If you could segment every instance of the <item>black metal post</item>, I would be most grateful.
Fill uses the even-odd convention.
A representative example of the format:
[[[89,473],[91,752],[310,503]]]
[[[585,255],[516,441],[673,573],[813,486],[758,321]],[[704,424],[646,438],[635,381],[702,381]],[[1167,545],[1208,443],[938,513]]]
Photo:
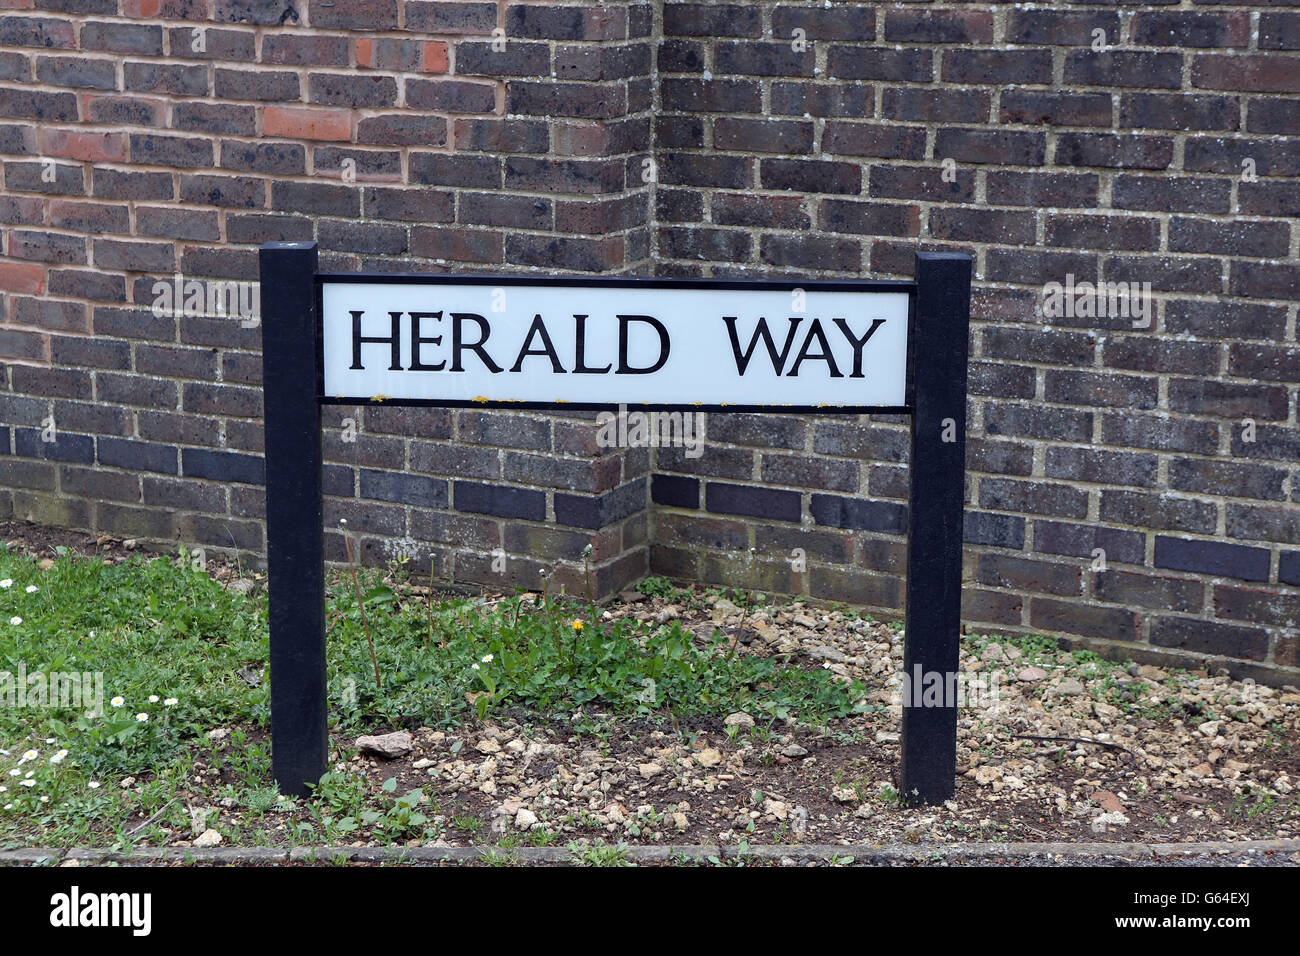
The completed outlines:
[[[911,356],[913,362],[909,520],[903,698],[899,783],[901,799],[910,804],[936,804],[951,798],[955,790],[957,709],[955,696],[959,666],[967,376],[971,259],[962,253],[917,253],[915,275],[917,287]]]
[[[272,753],[273,774],[281,794],[305,795],[327,769],[328,742],[324,607],[325,603],[322,480],[322,444],[317,362],[319,331],[315,286],[318,252],[315,243],[273,242],[260,248],[260,292],[263,362]]]

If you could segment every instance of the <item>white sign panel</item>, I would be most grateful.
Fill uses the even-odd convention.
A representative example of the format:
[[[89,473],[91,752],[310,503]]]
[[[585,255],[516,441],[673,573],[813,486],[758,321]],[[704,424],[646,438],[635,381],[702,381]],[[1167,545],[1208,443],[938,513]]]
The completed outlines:
[[[907,288],[861,291],[842,284],[831,287],[719,287],[615,282],[594,284],[340,281],[322,278],[323,399],[382,399],[455,402],[581,403],[594,405],[835,406],[901,409],[906,403],[909,299]]]

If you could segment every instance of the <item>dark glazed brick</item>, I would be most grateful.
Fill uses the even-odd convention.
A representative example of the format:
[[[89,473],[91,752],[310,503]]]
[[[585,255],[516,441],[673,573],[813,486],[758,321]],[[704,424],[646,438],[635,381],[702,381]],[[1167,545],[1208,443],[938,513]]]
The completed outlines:
[[[1117,562],[1131,564],[1142,564],[1145,556],[1145,536],[1139,532],[1125,531],[1091,525],[1039,521],[1034,522],[1034,551],[1092,558],[1097,550],[1103,551],[1106,563]]]
[[[811,496],[810,513],[817,524],[846,529],[870,531],[897,535],[907,533],[908,507],[896,503],[818,494]]]
[[[100,436],[97,441],[98,463],[103,465],[133,470],[140,470],[174,475],[178,473],[177,450],[174,446]]]
[[[1268,581],[1271,554],[1265,549],[1212,541],[1157,536],[1155,542],[1154,563],[1156,567],[1174,570],[1221,576],[1250,581]]]
[[[700,505],[699,489],[701,484],[697,478],[673,475],[653,474],[651,481],[651,498],[654,504],[677,508],[698,509]]]
[[[641,478],[600,496],[582,496],[556,492],[554,496],[555,520],[561,524],[595,530],[601,529],[643,511],[646,503],[646,480]]]
[[[1030,603],[1030,622],[1033,627],[1042,631],[1080,634],[1103,639],[1135,642],[1140,639],[1140,621],[1137,614],[1129,610],[1033,597]]]
[[[798,521],[801,515],[800,495],[796,492],[714,482],[707,482],[705,492],[706,510],[715,513],[745,515],[775,520]]]
[[[1020,517],[980,512],[965,511],[963,540],[970,544],[1009,548],[1018,550],[1023,548],[1025,539],[1025,520]]]
[[[1163,617],[1152,620],[1150,628],[1150,642],[1157,647],[1173,647],[1195,652],[1233,657],[1248,660],[1263,661],[1267,653],[1268,633],[1260,628],[1234,626],[1194,618],[1176,617]]]
[[[1279,557],[1278,579],[1280,583],[1300,586],[1300,551],[1282,552]]]
[[[91,437],[60,432],[55,431],[55,441],[43,441],[43,429],[16,428],[14,432],[14,454],[19,457],[85,464],[91,464],[94,459],[94,441]]]
[[[513,487],[456,481],[454,485],[454,508],[459,511],[503,517],[539,521],[546,518],[546,494],[540,491]]]
[[[448,483],[442,480],[395,472],[360,469],[360,498],[372,499],[409,504],[429,508],[446,508],[448,500]]]
[[[191,448],[182,448],[182,468],[185,476],[221,481],[260,485],[264,484],[264,462],[261,457],[230,452]]]

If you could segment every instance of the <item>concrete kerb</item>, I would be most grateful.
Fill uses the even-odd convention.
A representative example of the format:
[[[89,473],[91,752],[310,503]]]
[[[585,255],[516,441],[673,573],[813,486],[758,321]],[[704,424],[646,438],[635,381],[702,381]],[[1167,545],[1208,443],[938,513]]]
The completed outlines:
[[[645,864],[749,858],[759,860],[794,859],[797,863],[852,859],[858,864],[905,862],[972,862],[1002,858],[1018,859],[1045,858],[1080,861],[1172,860],[1179,857],[1279,853],[1300,853],[1300,839],[1161,844],[1131,843],[989,843],[890,845],[872,844],[719,846],[701,845],[627,846],[623,857],[630,863]],[[0,851],[0,865],[122,864],[127,865],[222,865],[317,864],[334,862],[396,864],[474,863],[486,859],[522,864],[573,863],[574,855],[567,847],[523,847],[506,849],[494,846],[348,847],[319,847],[286,848],[254,847],[102,849],[90,848],[57,849],[37,847]]]

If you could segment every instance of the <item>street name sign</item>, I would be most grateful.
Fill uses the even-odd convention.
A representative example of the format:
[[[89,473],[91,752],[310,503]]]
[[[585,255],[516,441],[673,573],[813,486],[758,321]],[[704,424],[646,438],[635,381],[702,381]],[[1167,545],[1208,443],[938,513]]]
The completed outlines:
[[[666,410],[816,414],[902,414],[910,417],[911,446],[904,670],[951,680],[957,674],[960,616],[970,258],[962,254],[918,253],[912,281],[701,280],[585,277],[413,275],[319,272],[316,244],[279,242],[260,248],[263,359],[273,774],[282,793],[304,795],[328,768],[328,717],[326,700],[322,405],[390,404],[556,410],[626,407]],[[903,700],[899,789],[908,803],[940,803],[954,793],[957,704],[948,698]]]

